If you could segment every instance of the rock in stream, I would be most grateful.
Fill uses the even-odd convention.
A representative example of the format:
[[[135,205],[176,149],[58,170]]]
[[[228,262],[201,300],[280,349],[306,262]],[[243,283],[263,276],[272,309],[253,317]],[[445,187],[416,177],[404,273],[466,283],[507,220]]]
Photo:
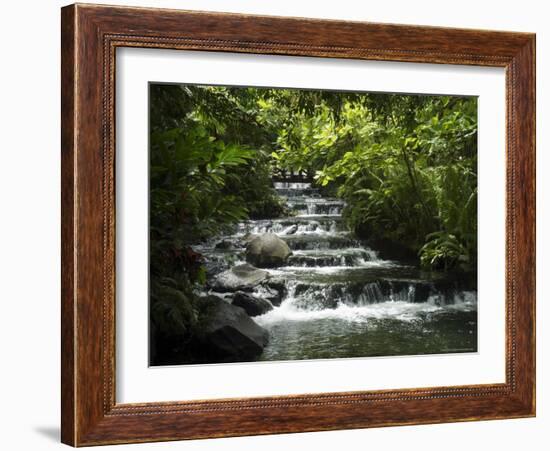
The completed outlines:
[[[258,285],[270,277],[268,272],[257,268],[249,264],[242,264],[236,266],[217,275],[212,284],[213,290],[220,292],[251,291]]]
[[[262,353],[269,340],[269,335],[267,331],[252,320],[243,308],[231,304],[216,296],[201,297],[202,308],[207,312],[208,320],[202,339],[203,343],[203,351],[216,361],[223,362],[249,361],[254,360]]]
[[[292,253],[287,243],[276,235],[275,233],[270,232],[258,236],[248,243],[246,250],[246,261],[257,267],[264,268],[282,267]]]

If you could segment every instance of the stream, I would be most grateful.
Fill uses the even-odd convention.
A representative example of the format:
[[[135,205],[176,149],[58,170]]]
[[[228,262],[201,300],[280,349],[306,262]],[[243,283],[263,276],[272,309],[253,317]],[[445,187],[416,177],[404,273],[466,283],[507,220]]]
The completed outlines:
[[[244,262],[244,249],[224,249],[214,245],[222,239],[235,244],[248,234],[275,233],[286,242],[293,252],[283,267],[269,269],[271,285],[282,287],[282,300],[270,311],[252,319],[269,331],[269,342],[259,360],[283,360],[473,352],[477,351],[477,295],[475,285],[448,274],[421,271],[418,267],[398,261],[381,259],[376,249],[372,249],[355,239],[342,220],[343,200],[323,196],[309,183],[279,183],[273,184],[276,190],[297,216],[268,220],[250,220],[239,224],[232,234],[222,237],[197,249],[205,256],[209,269],[209,276]],[[261,289],[255,295],[262,296]]]

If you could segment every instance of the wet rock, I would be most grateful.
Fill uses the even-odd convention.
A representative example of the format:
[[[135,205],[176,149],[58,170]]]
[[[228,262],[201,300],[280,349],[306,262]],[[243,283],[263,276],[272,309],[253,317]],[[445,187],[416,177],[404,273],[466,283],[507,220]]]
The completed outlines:
[[[241,240],[242,241],[248,244],[250,242],[259,236],[255,234],[249,232],[244,235]]]
[[[427,283],[419,283],[415,285],[414,294],[414,302],[427,302],[429,297],[432,290],[432,288],[431,284]]]
[[[229,250],[233,248],[233,244],[231,241],[227,240],[222,240],[215,245],[215,249],[225,250]]]
[[[349,235],[321,235],[315,234],[301,235],[295,235],[285,236],[284,240],[292,250],[317,250],[338,249],[342,249],[357,246],[357,242]]]
[[[244,248],[259,235],[248,232],[242,237],[237,241],[236,245],[242,248]]]
[[[295,298],[293,305],[301,309],[308,310],[312,310],[335,309],[341,301],[346,302],[346,295],[343,284],[322,285],[318,284],[303,283],[296,285],[294,294]]]
[[[251,291],[258,285],[269,278],[268,272],[257,268],[249,264],[244,264],[236,266],[217,275],[212,284],[212,289],[219,292],[236,291]]]
[[[292,252],[286,242],[273,233],[267,233],[257,237],[248,243],[246,250],[246,261],[256,266],[262,268],[266,268],[282,266],[286,261]]]
[[[206,259],[204,265],[208,278],[213,278],[218,274],[224,271],[229,269],[229,263],[225,259],[221,258],[215,258],[211,256],[210,258]]]
[[[236,306],[240,307],[244,309],[248,315],[252,317],[261,315],[273,309],[273,305],[268,301],[259,297],[240,291],[235,293],[233,299],[232,304]]]
[[[285,229],[283,232],[284,235],[291,235],[296,233],[298,229],[298,226],[295,224],[294,224]]]
[[[284,298],[283,293],[284,289],[279,291],[275,289],[271,288],[267,286],[261,286],[255,289],[254,294],[258,297],[264,299],[269,302],[274,306],[279,306]]]
[[[268,300],[275,306],[279,306],[288,293],[285,281],[280,279],[269,279],[265,282],[261,284],[263,285],[258,289],[262,297]]]
[[[221,362],[250,361],[256,359],[262,352],[269,340],[269,333],[251,319],[243,308],[230,304],[216,296],[208,296],[201,299],[201,307],[207,319],[201,339],[204,353],[208,354],[210,360]]]

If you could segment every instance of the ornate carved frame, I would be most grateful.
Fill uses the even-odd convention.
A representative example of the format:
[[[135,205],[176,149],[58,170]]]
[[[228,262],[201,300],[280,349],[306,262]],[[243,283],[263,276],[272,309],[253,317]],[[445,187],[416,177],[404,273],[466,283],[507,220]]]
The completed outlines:
[[[62,442],[75,446],[340,429],[535,416],[535,38],[534,34],[320,20],[75,4],[62,9],[62,437]],[[337,393],[324,393],[290,396],[133,404],[118,404],[115,398],[115,174],[115,50],[119,47],[144,47],[226,52],[271,54],[504,67],[506,71],[507,142],[506,147],[506,263],[506,382],[502,384]]]

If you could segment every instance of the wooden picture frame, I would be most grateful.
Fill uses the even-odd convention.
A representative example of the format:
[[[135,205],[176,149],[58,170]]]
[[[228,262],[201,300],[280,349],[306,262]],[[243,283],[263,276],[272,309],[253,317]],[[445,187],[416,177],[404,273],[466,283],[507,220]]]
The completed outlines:
[[[535,416],[535,38],[534,34],[275,17],[75,4],[62,8],[62,373],[62,442],[75,446],[188,439],[463,421],[527,417]],[[295,396],[126,404],[118,404],[115,398],[115,185],[114,172],[115,150],[115,51],[119,46],[322,57],[502,67],[506,69],[506,186],[506,218],[506,382],[502,384],[441,387],[341,393],[323,393]]]

